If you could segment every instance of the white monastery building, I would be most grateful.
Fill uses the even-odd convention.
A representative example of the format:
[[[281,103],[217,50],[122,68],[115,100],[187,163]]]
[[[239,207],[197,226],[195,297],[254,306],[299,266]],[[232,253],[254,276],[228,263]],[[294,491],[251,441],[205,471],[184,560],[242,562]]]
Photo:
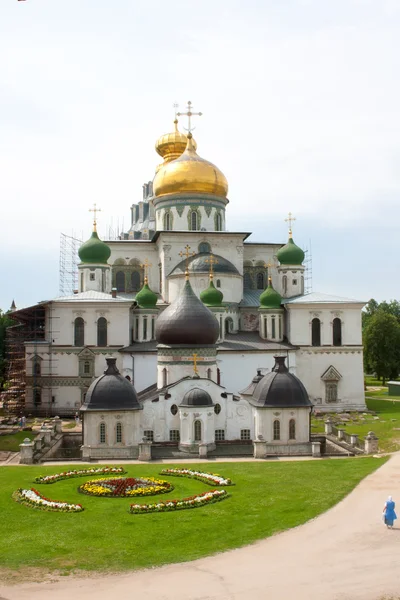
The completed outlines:
[[[240,441],[262,443],[269,454],[291,445],[296,453],[308,453],[310,441],[309,415],[314,405],[320,411],[364,410],[363,360],[360,301],[318,293],[304,293],[304,251],[294,243],[290,228],[287,244],[251,243],[247,232],[227,232],[228,182],[217,166],[199,156],[192,134],[179,133],[176,120],[174,132],[159,137],[155,149],[162,158],[153,180],[143,186],[143,199],[131,207],[131,228],[120,240],[104,242],[98,238],[95,221],[92,236],[79,248],[79,289],[72,296],[60,297],[11,313],[22,326],[34,318],[41,320],[40,333],[25,340],[25,412],[59,415],[81,412],[84,418],[83,456],[90,457],[134,457],[140,440],[147,439],[155,444],[176,444],[182,452],[199,452],[200,446],[212,453],[216,443]]]

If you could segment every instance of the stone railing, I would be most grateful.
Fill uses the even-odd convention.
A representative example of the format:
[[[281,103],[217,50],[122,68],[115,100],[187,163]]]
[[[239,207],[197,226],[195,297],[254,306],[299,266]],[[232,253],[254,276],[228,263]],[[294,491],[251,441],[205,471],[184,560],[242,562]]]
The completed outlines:
[[[367,454],[375,454],[378,450],[378,439],[372,431],[368,432],[367,436],[363,440],[359,440],[358,434],[347,434],[344,430],[333,425],[333,421],[328,418],[325,422],[325,434],[335,436],[340,441],[342,441],[349,445],[362,451]]]
[[[57,436],[58,437],[62,432],[62,422],[59,417],[55,417],[54,419],[42,425],[36,437],[32,441],[27,437],[20,446],[20,464],[33,464],[35,461],[35,457],[42,454],[51,446]]]

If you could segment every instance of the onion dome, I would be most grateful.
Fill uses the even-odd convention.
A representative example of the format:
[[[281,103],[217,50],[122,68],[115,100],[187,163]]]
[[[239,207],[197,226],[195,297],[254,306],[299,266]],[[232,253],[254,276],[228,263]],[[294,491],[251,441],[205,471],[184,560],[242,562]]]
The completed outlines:
[[[84,243],[79,249],[78,252],[79,257],[82,263],[89,264],[106,264],[111,254],[111,248],[99,238],[95,227],[89,240]]]
[[[198,274],[210,272],[210,265],[209,261],[210,257],[210,253],[199,253],[188,259],[188,269],[190,273]],[[219,255],[213,254],[213,256],[216,260],[213,265],[213,272],[216,274],[224,274],[228,273],[238,275],[240,275],[236,267],[227,259]],[[171,271],[170,275],[184,274],[186,270],[186,259],[184,259],[177,264],[175,268]]]
[[[295,244],[293,240],[291,231],[290,230],[288,243],[279,249],[276,256],[279,261],[281,265],[302,265],[305,255],[303,250]]]
[[[212,398],[208,392],[202,389],[198,388],[193,388],[184,394],[182,401],[179,406],[185,406],[189,407],[192,406],[196,407],[205,406],[213,406]]]
[[[280,295],[272,286],[271,277],[268,280],[268,286],[260,296],[260,308],[271,309],[279,309],[281,305],[282,299]]]
[[[175,344],[198,345],[213,345],[217,341],[219,334],[219,325],[214,315],[201,301],[194,292],[188,280],[186,280],[183,290],[176,300],[159,315],[156,322],[155,333],[156,340],[162,344],[171,345]]]
[[[178,158],[185,151],[187,144],[187,136],[178,130],[178,120],[174,119],[174,131],[163,135],[158,139],[155,145],[156,152],[164,159],[164,164],[172,161]],[[163,162],[159,167],[159,168],[163,166]],[[197,147],[195,143],[195,149]]]
[[[213,280],[210,276],[210,280],[209,287],[205,290],[200,293],[200,298],[203,303],[207,306],[212,307],[220,307],[223,299],[223,293],[214,286]]]
[[[157,294],[150,289],[148,285],[148,280],[145,276],[144,285],[136,295],[135,300],[140,308],[154,309],[156,305],[158,298]]]
[[[98,377],[90,386],[86,394],[85,401],[80,410],[83,411],[89,411],[94,410],[98,411],[123,410],[137,410],[141,409],[135,389],[131,383],[124,377],[120,373],[116,365],[116,358],[106,358],[107,368],[102,376]]]
[[[167,163],[157,172],[153,182],[153,189],[155,197],[159,197],[169,194],[191,193],[208,194],[226,198],[228,191],[228,184],[226,179],[222,172],[213,164],[197,155],[195,143],[190,132],[187,137],[187,145],[185,151],[177,159]]]
[[[256,407],[264,408],[275,407],[280,408],[313,407],[307,392],[302,382],[293,374],[289,372],[285,364],[285,356],[275,356],[275,364],[273,370],[262,378],[257,384],[252,394],[249,398],[249,402]]]

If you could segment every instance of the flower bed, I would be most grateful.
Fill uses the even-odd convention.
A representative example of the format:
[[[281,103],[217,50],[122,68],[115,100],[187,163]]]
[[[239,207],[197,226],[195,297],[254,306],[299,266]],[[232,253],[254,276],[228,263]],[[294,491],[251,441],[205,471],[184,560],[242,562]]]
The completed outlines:
[[[150,477],[148,478],[119,478],[103,478],[89,481],[78,487],[78,491],[84,494],[93,496],[110,497],[126,497],[154,495],[169,492],[175,488],[168,482]]]
[[[33,508],[49,511],[58,512],[80,512],[84,510],[80,504],[72,504],[65,502],[56,501],[46,498],[36,490],[32,488],[30,490],[19,488],[13,495],[14,500],[20,503]]]
[[[233,485],[231,479],[223,477],[217,474],[196,471],[188,469],[163,469],[160,474],[170,476],[186,477],[196,479],[210,485],[220,486],[224,486]]]
[[[41,483],[50,484],[62,480],[91,475],[100,475],[104,474],[121,475],[127,472],[121,467],[101,467],[99,468],[93,468],[78,470],[72,470],[56,474],[38,477],[35,478],[34,483]]]
[[[142,514],[156,512],[165,512],[172,511],[195,508],[221,501],[229,496],[225,490],[211,490],[198,495],[185,498],[178,500],[172,500],[165,502],[150,504],[131,504],[129,512],[133,514]]]

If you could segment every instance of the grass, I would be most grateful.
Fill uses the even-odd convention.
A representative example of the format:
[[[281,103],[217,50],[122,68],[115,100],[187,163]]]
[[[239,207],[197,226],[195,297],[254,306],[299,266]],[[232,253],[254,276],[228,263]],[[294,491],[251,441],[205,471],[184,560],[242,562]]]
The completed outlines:
[[[383,381],[371,376],[368,375],[364,377],[365,384],[368,386],[372,386],[377,387],[383,386]]]
[[[227,463],[218,465],[218,472],[231,478],[237,484],[228,490],[232,496],[228,500],[206,507],[174,513],[136,515],[128,514],[129,498],[98,498],[79,495],[76,487],[89,478],[81,478],[48,485],[31,483],[36,475],[60,472],[63,467],[3,467],[0,471],[0,510],[6,526],[0,539],[1,566],[3,573],[17,573],[20,579],[25,571],[39,569],[43,573],[54,570],[66,574],[74,570],[95,571],[121,571],[191,560],[241,546],[306,522],[333,506],[350,492],[361,479],[383,464],[385,458],[365,458],[339,460],[268,463]],[[11,495],[16,488],[33,486],[49,498],[84,504],[85,511],[77,514],[53,513],[28,508],[13,501]],[[171,478],[176,490],[168,494],[155,499],[180,498],[212,488],[198,481],[181,478]],[[160,465],[126,465],[129,476],[156,476],[161,469]],[[154,498],[148,497],[137,502],[152,502]],[[190,468],[204,468],[204,465],[190,464]]]
[[[19,445],[23,442],[25,438],[33,439],[37,434],[36,432],[28,431],[20,431],[15,433],[6,435],[0,435],[0,451],[19,452]]]
[[[348,433],[358,434],[360,439],[366,436],[369,431],[373,431],[379,439],[379,451],[384,452],[393,452],[400,449],[400,402],[381,399],[370,398],[366,396],[366,403],[369,410],[377,414],[370,414],[350,413],[350,421],[346,422],[341,422],[339,416],[334,414],[332,416],[337,425],[344,429]],[[324,422],[328,415],[326,414],[321,417],[312,417],[312,433],[324,432]],[[374,418],[378,415],[379,419]]]

